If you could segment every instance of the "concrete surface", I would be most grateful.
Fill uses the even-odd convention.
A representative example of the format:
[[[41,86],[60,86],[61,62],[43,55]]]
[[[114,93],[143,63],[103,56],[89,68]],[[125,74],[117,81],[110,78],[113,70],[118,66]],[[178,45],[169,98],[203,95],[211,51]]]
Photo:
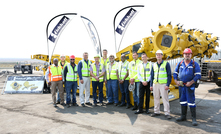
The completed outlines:
[[[25,134],[36,133],[41,133],[54,134],[59,133],[63,134],[72,133],[132,133],[152,134],[159,133],[165,134],[170,133],[186,133],[184,134],[191,133],[199,134],[210,133],[221,133],[221,88],[217,87],[214,83],[202,83],[196,91],[197,117],[198,126],[192,126],[191,121],[191,117],[189,109],[188,110],[187,121],[176,123],[175,118],[181,115],[179,100],[177,100],[170,102],[172,120],[167,120],[163,114],[163,107],[161,104],[161,116],[157,117],[151,117],[147,114],[143,114],[135,115],[131,109],[125,109],[125,107],[105,106],[99,106],[95,107],[93,106],[81,107],[82,106],[66,108],[60,105],[56,108],[53,107],[51,94],[8,94],[0,95],[0,134],[13,133]],[[2,90],[7,76],[3,74],[0,77],[0,93]],[[153,108],[151,108],[149,112],[153,113]],[[79,103],[79,97],[77,96],[78,105]],[[39,74],[39,72],[35,72],[35,74]]]

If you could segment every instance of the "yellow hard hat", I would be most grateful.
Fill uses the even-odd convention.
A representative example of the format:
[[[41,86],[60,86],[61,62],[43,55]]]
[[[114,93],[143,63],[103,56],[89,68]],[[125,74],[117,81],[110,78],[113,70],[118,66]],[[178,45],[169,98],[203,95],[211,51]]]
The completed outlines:
[[[100,55],[98,54],[93,57],[95,58],[97,57],[100,58]]]

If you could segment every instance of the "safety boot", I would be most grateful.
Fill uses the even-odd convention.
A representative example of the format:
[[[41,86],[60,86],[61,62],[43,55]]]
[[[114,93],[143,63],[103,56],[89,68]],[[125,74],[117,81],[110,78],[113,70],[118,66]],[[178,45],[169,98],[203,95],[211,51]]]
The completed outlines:
[[[197,126],[198,125],[196,119],[196,107],[191,107],[190,109],[192,116],[192,124],[193,126]]]
[[[135,103],[134,102],[134,106],[132,110],[137,110],[138,108],[137,104]]]
[[[176,117],[176,121],[179,121],[177,122],[181,121],[185,121],[186,119],[187,110],[187,106],[182,106],[181,104],[181,117],[177,118]]]

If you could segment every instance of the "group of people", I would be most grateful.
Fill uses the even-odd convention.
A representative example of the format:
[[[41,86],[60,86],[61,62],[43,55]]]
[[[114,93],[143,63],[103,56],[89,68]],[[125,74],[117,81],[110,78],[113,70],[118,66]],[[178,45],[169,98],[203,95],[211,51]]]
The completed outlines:
[[[141,60],[139,60],[138,55],[136,51],[132,52],[133,60],[128,62],[125,55],[121,55],[121,61],[117,62],[113,54],[107,57],[107,50],[103,49],[103,58],[98,55],[94,56],[95,63],[92,63],[88,58],[88,52],[83,52],[83,58],[78,64],[75,64],[75,55],[70,55],[70,64],[65,60],[65,56],[61,54],[60,61],[57,59],[53,59],[53,65],[49,66],[45,76],[48,83],[51,87],[52,98],[54,107],[58,104],[69,107],[71,106],[78,106],[76,99],[77,81],[77,74],[79,78],[79,93],[80,103],[83,108],[86,105],[92,105],[97,106],[98,102],[102,106],[104,105],[103,86],[105,81],[106,91],[106,98],[108,101],[105,105],[113,105],[121,107],[126,106],[127,110],[132,106],[129,94],[129,89],[132,90],[134,103],[132,110],[136,110],[135,114],[145,113],[143,112],[144,95],[146,95],[145,106],[147,115],[149,112],[150,91],[153,91],[154,103],[154,113],[150,115],[153,117],[160,115],[160,97],[162,97],[165,117],[171,120],[170,111],[170,107],[168,95],[169,86],[172,78],[170,65],[167,61],[163,60],[163,53],[160,49],[156,53],[157,62],[152,65],[148,60],[146,53],[141,54]],[[185,59],[178,63],[175,69],[173,76],[176,83],[179,87],[181,110],[181,116],[175,120],[182,121],[186,120],[187,108],[189,105],[192,116],[192,124],[197,126],[196,117],[195,92],[195,82],[201,78],[201,73],[199,65],[191,59],[192,53],[192,49],[186,48],[183,53]],[[90,93],[90,80],[92,81],[93,93],[93,104],[89,101]],[[121,103],[119,103],[118,90],[119,85],[122,96],[121,99]],[[63,84],[65,84],[66,96],[66,105],[64,102],[64,91]],[[56,101],[56,87],[58,87],[58,92],[57,103]],[[98,98],[99,102],[97,100],[97,88],[99,92]],[[71,89],[72,91],[72,100],[71,97]]]

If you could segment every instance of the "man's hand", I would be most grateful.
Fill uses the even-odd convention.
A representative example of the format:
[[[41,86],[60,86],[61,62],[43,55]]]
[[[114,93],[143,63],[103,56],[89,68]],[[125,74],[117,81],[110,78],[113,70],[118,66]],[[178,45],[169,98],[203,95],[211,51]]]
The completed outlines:
[[[180,86],[180,82],[176,80],[175,79],[175,83],[179,86]]]
[[[134,78],[131,78],[130,81],[131,84],[134,84],[135,80]]]
[[[194,82],[194,80],[191,81],[186,83],[186,87],[190,87]]]
[[[84,82],[83,80],[84,79],[80,80],[81,84],[85,83]]]
[[[51,84],[51,82],[48,82],[49,87]]]
[[[168,90],[170,88],[167,86],[165,86],[165,90]]]
[[[95,79],[98,81],[99,81],[99,77],[97,75]]]
[[[63,81],[63,84],[65,84],[65,81]]]
[[[149,84],[145,81],[141,83],[145,86],[146,86]]]
[[[153,91],[153,87],[150,87],[150,91]]]
[[[119,83],[122,84],[123,84],[124,80],[119,80]]]
[[[105,79],[105,85],[107,85],[107,81]]]

